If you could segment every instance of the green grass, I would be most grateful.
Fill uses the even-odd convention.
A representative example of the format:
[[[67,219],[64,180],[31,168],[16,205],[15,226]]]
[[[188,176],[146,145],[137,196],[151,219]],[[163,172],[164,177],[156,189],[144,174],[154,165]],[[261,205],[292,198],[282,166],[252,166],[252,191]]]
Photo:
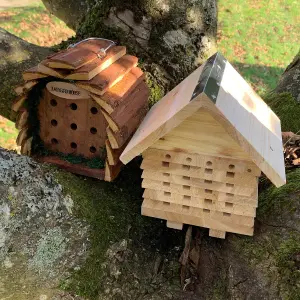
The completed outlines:
[[[50,46],[61,43],[59,42],[66,39],[75,33],[70,29],[59,19],[49,13],[41,1],[33,3],[29,6],[8,9],[4,11],[0,11],[0,26],[10,32],[21,38],[26,40],[31,43],[43,46]]]
[[[260,93],[267,91],[274,88],[280,75],[298,52],[300,45],[300,2],[296,0],[219,0],[219,49],[225,56],[253,86]]]

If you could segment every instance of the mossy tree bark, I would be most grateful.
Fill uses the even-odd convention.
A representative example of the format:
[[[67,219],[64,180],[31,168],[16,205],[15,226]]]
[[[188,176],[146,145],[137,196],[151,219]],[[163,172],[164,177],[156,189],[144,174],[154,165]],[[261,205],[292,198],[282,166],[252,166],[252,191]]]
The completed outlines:
[[[15,36],[0,28],[0,89],[1,93],[0,98],[0,115],[13,120],[14,118],[11,114],[11,105],[16,95],[13,88],[22,82],[22,72],[36,65],[44,58],[54,51],[49,48],[41,47],[31,44]]]
[[[146,0],[132,1],[111,0],[95,1],[91,0],[79,1],[87,11],[81,10],[79,6],[74,6],[69,0],[43,0],[46,6],[56,15],[77,31],[77,40],[89,37],[102,37],[112,39],[127,47],[129,53],[138,55],[142,68],[148,73],[148,83],[151,89],[151,96],[150,101],[154,102],[160,99],[164,93],[185,77],[210,55],[214,53],[216,49],[217,19],[217,0],[196,1],[192,0],[178,0],[174,1],[164,0],[160,1]]]

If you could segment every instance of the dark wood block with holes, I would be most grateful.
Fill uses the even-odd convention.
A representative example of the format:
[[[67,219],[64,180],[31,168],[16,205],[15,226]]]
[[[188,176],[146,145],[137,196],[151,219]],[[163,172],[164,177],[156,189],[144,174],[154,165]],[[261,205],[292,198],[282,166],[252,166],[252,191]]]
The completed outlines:
[[[69,48],[49,56],[36,67],[30,69],[23,74],[25,80],[31,80],[19,85],[15,90],[19,97],[13,102],[12,109],[17,118],[16,127],[21,130],[16,143],[21,146],[22,154],[33,156],[41,161],[52,163],[71,172],[108,181],[114,180],[121,170],[120,156],[130,138],[144,117],[147,111],[149,90],[144,81],[145,77],[142,71],[137,66],[138,58],[130,55],[126,55],[126,46],[117,46],[113,41],[94,39],[89,39],[76,44]],[[113,136],[109,134],[113,131]]]

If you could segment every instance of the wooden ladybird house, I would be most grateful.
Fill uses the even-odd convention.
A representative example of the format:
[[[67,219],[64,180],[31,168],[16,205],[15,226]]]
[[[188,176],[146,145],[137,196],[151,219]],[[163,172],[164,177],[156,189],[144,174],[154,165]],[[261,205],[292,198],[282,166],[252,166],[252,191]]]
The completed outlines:
[[[12,108],[17,114],[16,126],[20,131],[17,141],[22,153],[34,156],[40,160],[56,164],[72,172],[111,181],[118,175],[121,165],[119,157],[129,139],[146,114],[149,90],[144,80],[144,74],[137,66],[138,61],[136,57],[126,54],[126,48],[122,46],[116,46],[114,42],[107,40],[93,38],[83,41],[49,57],[43,61],[37,66],[26,71],[23,75],[25,83],[15,89],[19,96],[13,104]]]
[[[142,209],[143,215],[167,220],[167,227],[181,229],[184,223],[209,228],[209,236],[224,238],[227,231],[252,236],[258,198],[258,177],[262,171],[277,187],[285,184],[285,173],[280,120],[225,59],[221,54],[217,53],[177,86],[152,108],[121,155],[121,161],[126,163],[142,152],[143,160],[141,165],[144,191]]]

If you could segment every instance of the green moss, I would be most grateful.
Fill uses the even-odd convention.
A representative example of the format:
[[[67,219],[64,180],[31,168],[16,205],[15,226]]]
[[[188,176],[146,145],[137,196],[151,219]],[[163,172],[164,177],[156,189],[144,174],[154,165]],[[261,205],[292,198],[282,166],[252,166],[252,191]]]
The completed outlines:
[[[295,299],[300,299],[300,236],[294,236],[289,239],[281,243],[279,247],[275,256],[276,261],[276,265],[278,268],[279,273],[281,277],[281,288],[284,294],[284,299],[294,300]]]
[[[150,90],[149,105],[151,107],[163,97],[165,92],[164,88],[161,85],[160,86],[152,75],[148,73],[146,79],[147,84]]]
[[[300,130],[300,103],[297,102],[292,95],[288,93],[284,93],[278,94],[270,93],[264,97],[265,102],[268,104],[281,120],[282,131],[289,131],[296,132]]]
[[[266,218],[272,214],[277,213],[283,209],[293,211],[294,209],[294,203],[292,200],[292,195],[297,195],[300,191],[300,169],[298,168],[294,170],[287,172],[287,184],[279,188],[272,185],[267,188],[260,193],[259,198],[259,205],[257,213],[258,217],[262,218]]]
[[[142,199],[141,178],[141,172],[139,166],[136,162],[132,162],[129,166],[125,166],[118,179],[113,183],[109,183],[88,178],[73,175],[64,171],[56,170],[54,173],[57,180],[64,188],[64,194],[70,194],[74,202],[74,212],[78,217],[87,221],[90,226],[90,239],[89,254],[86,263],[80,270],[75,272],[68,280],[62,283],[62,287],[75,293],[89,298],[90,300],[97,299],[99,293],[103,292],[102,278],[107,275],[101,266],[106,260],[105,254],[109,246],[124,239],[131,240],[137,249],[131,251],[145,253],[146,249],[150,250],[148,254],[159,250],[168,252],[181,242],[183,237],[173,230],[167,230],[165,224],[155,219],[141,216],[140,211]],[[143,268],[143,261],[139,262],[135,262],[127,265],[132,266],[139,266]],[[128,278],[128,274],[122,272],[121,280]],[[138,271],[143,273],[143,269]]]

